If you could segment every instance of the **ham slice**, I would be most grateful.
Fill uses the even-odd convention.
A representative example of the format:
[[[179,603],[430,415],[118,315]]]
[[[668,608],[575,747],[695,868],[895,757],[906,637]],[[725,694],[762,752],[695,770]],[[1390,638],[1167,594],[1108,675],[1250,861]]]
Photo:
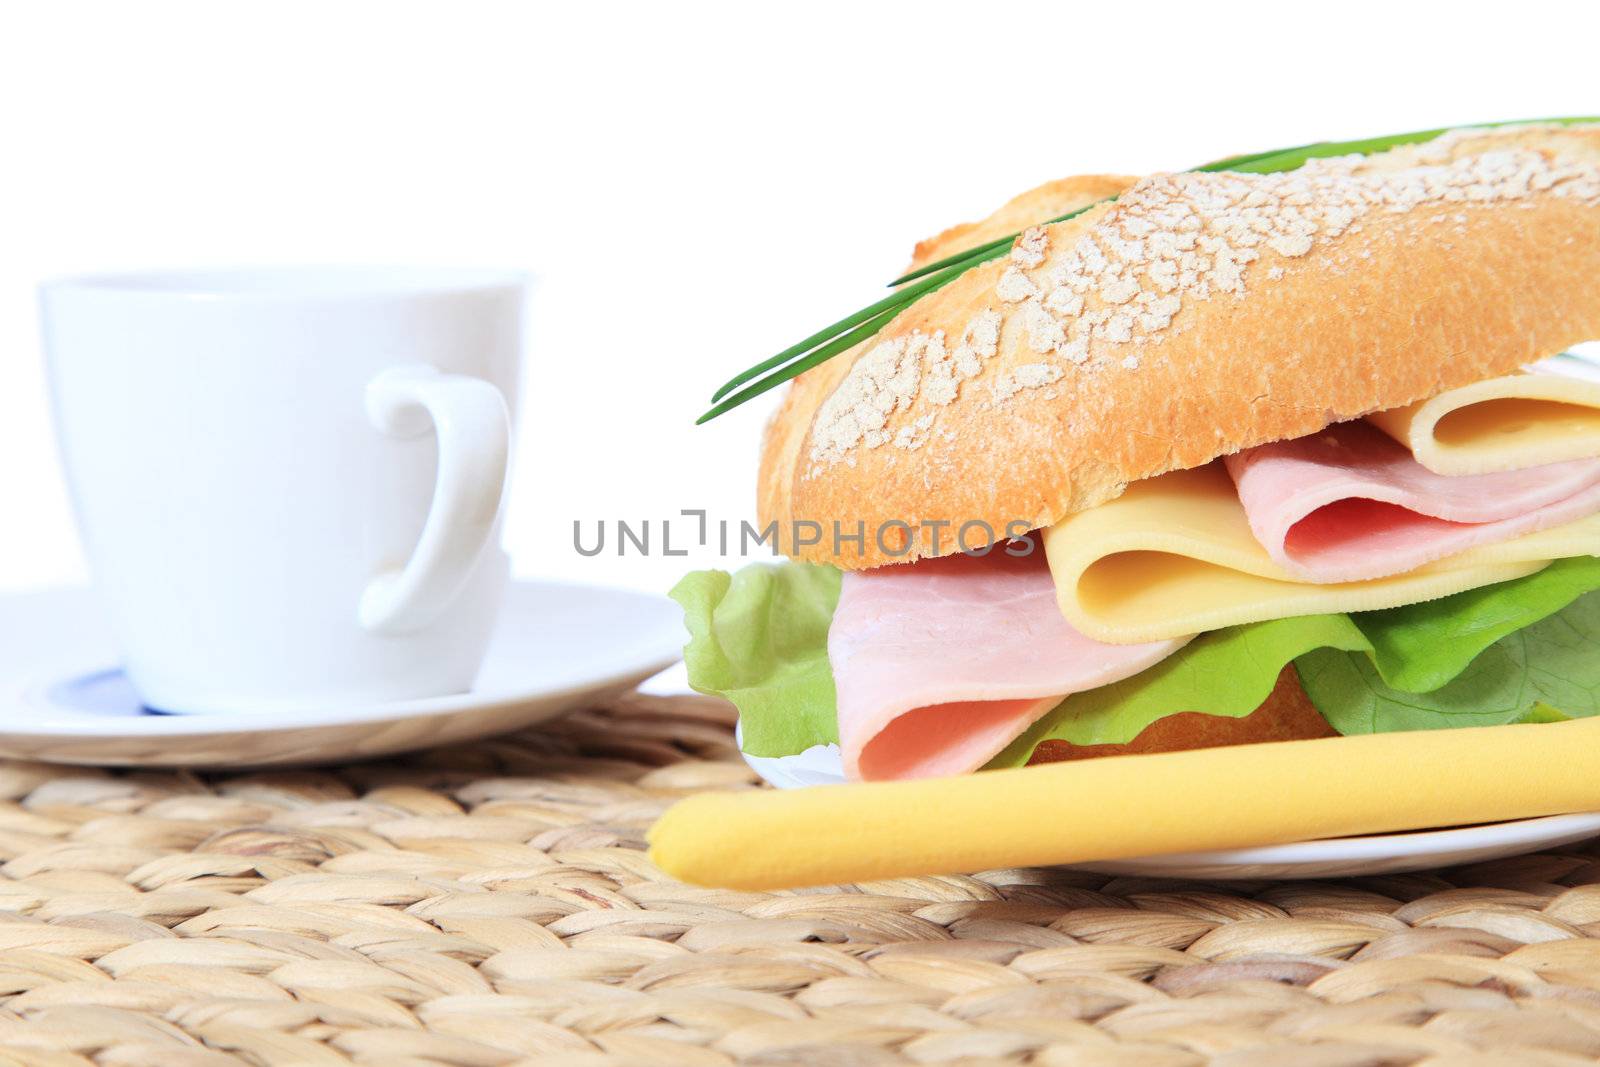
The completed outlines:
[[[1565,524],[1600,511],[1600,459],[1584,459],[1518,470],[1466,476],[1441,476],[1420,465],[1406,448],[1365,422],[1334,425],[1313,436],[1257,447],[1225,459],[1255,537],[1277,563],[1300,580],[1317,583],[1352,582],[1403,573],[1466,550]]]
[[[845,574],[827,644],[835,683],[843,765],[849,778],[875,780],[963,774],[980,768],[1066,695],[1109,684],[1145,670],[1181,647],[1189,638],[1133,645],[1109,645],[1083,636],[1062,618],[1043,550],[1017,558],[998,546],[984,557],[954,556]]]

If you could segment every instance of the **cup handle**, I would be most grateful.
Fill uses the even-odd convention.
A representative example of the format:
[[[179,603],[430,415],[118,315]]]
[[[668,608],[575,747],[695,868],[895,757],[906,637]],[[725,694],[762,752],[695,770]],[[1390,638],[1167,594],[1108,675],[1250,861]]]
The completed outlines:
[[[364,395],[368,420],[380,431],[399,438],[416,438],[433,429],[438,439],[437,477],[431,505],[418,544],[404,566],[372,578],[360,599],[358,618],[364,629],[379,633],[402,633],[428,625],[460,591],[493,536],[504,501],[510,434],[508,407],[500,391],[487,381],[469,376],[441,372],[429,365],[391,367],[370,380]]]

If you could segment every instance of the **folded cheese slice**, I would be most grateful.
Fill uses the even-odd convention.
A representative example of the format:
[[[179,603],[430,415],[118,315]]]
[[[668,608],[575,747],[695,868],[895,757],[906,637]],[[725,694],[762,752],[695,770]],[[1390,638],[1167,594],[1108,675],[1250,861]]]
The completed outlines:
[[[1369,610],[1428,600],[1533,573],[1552,559],[1600,553],[1600,515],[1490,545],[1480,546],[1406,573],[1364,581],[1318,584],[1301,582],[1272,559],[1254,537],[1234,486],[1220,461],[1194,469],[1174,472],[1130,485],[1121,497],[1071,516],[1046,530],[1043,536],[1061,613],[1077,630],[1098,641],[1116,643],[1152,642],[1248,622],[1308,614]]]
[[[1600,511],[1600,459],[1582,459],[1524,469],[1460,476],[1440,476],[1418,463],[1402,445],[1364,422],[1335,424],[1312,436],[1256,447],[1224,458],[1254,535],[1273,561],[1298,580],[1318,583],[1351,582],[1404,573],[1472,548],[1565,524]]]
[[[1460,476],[1519,469],[1600,455],[1600,383],[1565,374],[1540,371],[1487,380],[1443,393],[1414,405],[1371,414],[1366,419],[1412,451],[1413,456],[1427,469],[1442,475]]]
[[[1102,686],[1136,674],[1181,648],[1187,638],[1142,644],[1103,644],[1081,635],[1062,617],[1042,551],[1015,558],[998,546],[982,558],[957,555],[845,574],[828,638],[829,659],[835,680],[841,755],[848,778],[874,780],[960,774],[978,769],[1068,694]]]

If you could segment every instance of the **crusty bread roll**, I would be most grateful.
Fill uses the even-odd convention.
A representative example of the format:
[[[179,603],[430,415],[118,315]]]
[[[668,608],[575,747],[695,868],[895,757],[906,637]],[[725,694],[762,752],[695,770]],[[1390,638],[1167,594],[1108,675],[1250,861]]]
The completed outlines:
[[[1267,699],[1252,713],[1238,718],[1185,711],[1157,720],[1128,743],[1081,746],[1057,739],[1041,742],[1027,761],[1031,764],[1105,756],[1185,750],[1260,742],[1309,739],[1338,735],[1304,693],[1293,665],[1285,665]]]
[[[798,378],[767,428],[757,505],[762,524],[776,521],[783,549],[791,555],[856,570],[958,550],[953,530],[976,519],[1002,535],[1013,522],[1039,528],[1118,495],[1128,483],[1266,442],[1312,434],[1327,424],[1406,404],[1519,367],[1600,332],[1600,125],[1455,131],[1431,142],[1371,156],[1315,161],[1286,174],[1162,174],[1141,180],[1118,199],[1066,222],[1027,231],[1008,257],[980,266],[906,310],[876,337]],[[1048,199],[1054,215],[1095,199],[1120,179],[1084,179]],[[989,223],[919,246],[919,262],[949,254],[953,240],[983,241]],[[794,520],[818,522],[826,534],[809,547],[790,540]],[[914,544],[896,544],[895,521],[920,524]],[[833,523],[850,535],[864,522],[866,543],[834,543]],[[948,523],[934,552],[933,523]]]

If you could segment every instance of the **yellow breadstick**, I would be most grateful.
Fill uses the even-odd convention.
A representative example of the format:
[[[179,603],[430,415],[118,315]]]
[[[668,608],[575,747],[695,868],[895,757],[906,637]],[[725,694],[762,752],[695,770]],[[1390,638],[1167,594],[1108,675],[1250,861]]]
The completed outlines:
[[[1600,718],[1549,724],[1512,725],[1270,743],[1161,754],[1109,757],[931,780],[695,795],[669,809],[650,831],[651,857],[663,871],[688,883],[742,889],[767,889],[1007,867],[1085,862],[1185,851],[1257,846],[1346,835],[1448,826],[1600,809]]]

